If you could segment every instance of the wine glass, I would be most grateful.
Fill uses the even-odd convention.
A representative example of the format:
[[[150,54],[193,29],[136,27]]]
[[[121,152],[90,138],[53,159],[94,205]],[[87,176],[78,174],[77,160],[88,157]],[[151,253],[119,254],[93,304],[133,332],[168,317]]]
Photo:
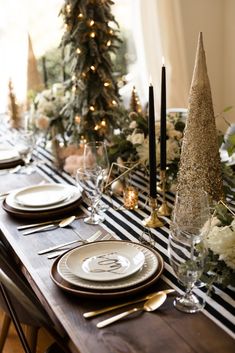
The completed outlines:
[[[101,197],[102,192],[103,178],[102,170],[99,166],[95,168],[91,168],[87,169],[81,168],[78,169],[76,175],[76,180],[83,190],[88,199],[90,203],[90,209],[91,211],[90,216],[84,219],[84,222],[92,225],[101,223],[104,219],[104,217],[103,217],[96,212],[96,206],[99,201]]]
[[[183,231],[185,236],[189,238],[199,236],[197,237],[204,238],[208,234],[210,227],[211,213],[208,194],[203,190],[199,189],[195,192],[185,191],[178,191],[176,194],[173,212],[172,215],[171,229],[175,235]]]
[[[91,141],[93,142],[88,142],[85,144],[83,158],[84,156],[84,167],[85,169],[90,168],[96,168],[97,166],[101,168],[102,170],[103,177],[104,181],[105,181],[108,175],[109,169],[109,162],[107,150],[105,142],[99,141]],[[97,206],[98,211],[105,212],[108,208],[109,207],[102,202],[101,204],[101,198],[99,202],[98,202],[96,208]]]
[[[197,281],[203,273],[205,257],[206,253],[202,238],[195,237],[187,238],[189,237],[182,232],[180,234],[178,233],[175,237],[173,233],[169,236],[168,245],[168,254],[172,268],[176,275],[178,280],[182,284],[186,287],[186,291],[184,295],[179,296],[175,298],[174,302],[174,306],[179,310],[188,313],[195,313],[203,309],[205,304],[202,298],[195,295],[192,291]]]
[[[31,159],[35,144],[35,139],[34,132],[32,131],[24,130],[20,130],[15,137],[16,141],[16,147],[21,159],[24,161],[24,166],[21,167],[18,172],[24,174],[28,174],[28,175],[34,172],[35,170],[31,165]]]

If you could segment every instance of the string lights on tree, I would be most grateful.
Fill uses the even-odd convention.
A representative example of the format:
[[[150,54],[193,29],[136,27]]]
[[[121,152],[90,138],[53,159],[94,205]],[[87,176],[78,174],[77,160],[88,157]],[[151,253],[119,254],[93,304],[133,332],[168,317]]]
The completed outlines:
[[[118,86],[113,71],[113,67],[111,56],[116,53],[120,43],[118,25],[114,17],[111,12],[111,7],[114,3],[110,0],[65,0],[65,1],[60,13],[63,18],[65,31],[61,43],[62,48],[66,54],[65,55],[66,65],[70,67],[71,78],[68,82],[68,87],[71,91],[71,99],[64,109],[63,114],[67,119],[67,133],[70,138],[77,142],[87,140],[100,140],[108,137],[115,128],[117,119],[117,111],[120,100],[118,92]]]

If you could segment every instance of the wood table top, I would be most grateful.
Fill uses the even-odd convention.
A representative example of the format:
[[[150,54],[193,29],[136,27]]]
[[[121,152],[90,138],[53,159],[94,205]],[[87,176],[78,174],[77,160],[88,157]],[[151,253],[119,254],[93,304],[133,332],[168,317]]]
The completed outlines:
[[[54,260],[48,260],[46,255],[37,255],[38,251],[52,245],[75,239],[76,235],[70,228],[58,229],[30,235],[24,237],[17,229],[18,225],[25,224],[24,220],[12,217],[1,208],[0,215],[0,238],[8,247],[9,251],[19,263],[23,273],[59,331],[66,334],[69,339],[69,347],[73,353],[154,353],[158,351],[166,353],[170,352],[181,353],[187,352],[210,353],[226,353],[234,351],[234,339],[223,329],[207,316],[202,313],[192,314],[185,314],[174,309],[173,304],[173,296],[169,296],[164,304],[156,312],[135,314],[103,329],[96,328],[96,324],[102,319],[110,317],[113,312],[88,320],[81,316],[84,312],[100,308],[107,305],[125,301],[125,297],[118,299],[84,298],[66,293],[56,286],[50,276],[51,267]],[[6,176],[0,176],[0,192],[40,183],[45,177],[40,173],[35,173],[29,176],[17,174],[10,174]],[[112,229],[112,223],[108,220],[104,225],[96,226],[87,225],[79,218],[72,224],[85,239],[99,227],[105,235],[107,231],[107,224]],[[162,278],[148,290],[155,291],[170,287],[163,272]],[[129,211],[126,217],[130,217]]]

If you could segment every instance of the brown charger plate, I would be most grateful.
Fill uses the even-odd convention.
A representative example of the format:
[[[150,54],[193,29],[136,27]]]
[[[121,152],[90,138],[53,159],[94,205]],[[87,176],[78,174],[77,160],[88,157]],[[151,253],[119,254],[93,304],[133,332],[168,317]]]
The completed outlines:
[[[25,163],[20,159],[19,159],[12,161],[8,162],[0,163],[0,170],[3,169],[13,168],[19,165],[23,165]]]
[[[88,289],[79,286],[73,285],[68,282],[61,277],[57,270],[57,265],[60,259],[65,253],[58,257],[54,262],[51,268],[51,277],[54,283],[63,290],[69,293],[79,296],[85,297],[108,298],[113,298],[132,295],[140,292],[146,289],[152,285],[158,280],[162,273],[164,268],[164,262],[160,254],[155,250],[151,248],[151,251],[155,254],[158,259],[159,265],[155,273],[151,277],[144,281],[134,286],[126,288],[115,290],[96,290]],[[148,248],[148,247],[142,244],[141,245]],[[68,250],[69,251],[72,249]]]
[[[65,215],[70,213],[74,211],[78,211],[78,209],[81,203],[82,199],[82,196],[80,199],[64,207],[60,207],[48,210],[35,212],[35,211],[24,211],[16,209],[12,207],[7,204],[5,198],[3,201],[2,206],[5,211],[11,215],[18,218],[25,219],[36,220],[41,219],[39,220],[56,218],[61,216],[64,217]]]

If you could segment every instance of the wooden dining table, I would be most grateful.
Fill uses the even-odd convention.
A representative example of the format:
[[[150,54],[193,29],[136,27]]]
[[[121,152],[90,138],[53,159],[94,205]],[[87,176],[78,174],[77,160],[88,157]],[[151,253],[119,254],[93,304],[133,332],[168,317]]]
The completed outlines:
[[[76,239],[73,227],[85,240],[99,228],[105,234],[110,231],[116,239],[127,240],[135,242],[144,241],[151,246],[161,255],[164,261],[164,270],[159,279],[151,286],[145,289],[144,293],[157,291],[162,289],[173,288],[180,293],[184,289],[178,284],[170,265],[167,254],[167,239],[169,232],[169,219],[164,217],[165,224],[163,228],[146,230],[141,226],[143,218],[149,215],[150,210],[146,204],[148,181],[146,176],[141,175],[141,171],[136,171],[136,177],[132,178],[132,182],[139,191],[139,209],[132,211],[123,208],[122,196],[114,196],[104,195],[102,200],[110,207],[105,213],[105,221],[99,225],[89,225],[84,223],[83,219],[76,219],[71,226],[63,229],[58,228],[25,236],[16,227],[33,221],[14,216],[1,207],[0,214],[0,238],[8,248],[9,253],[16,262],[21,271],[53,322],[57,330],[66,337],[65,343],[73,353],[149,353],[164,352],[187,353],[191,352],[206,353],[225,353],[234,352],[235,344],[234,337],[234,293],[231,288],[219,295],[221,289],[211,298],[206,298],[206,306],[204,311],[196,314],[187,314],[176,310],[173,305],[174,294],[168,295],[167,299],[159,309],[153,312],[139,312],[102,329],[97,328],[96,324],[103,319],[111,316],[113,311],[88,320],[83,317],[84,312],[127,301],[143,295],[142,291],[126,296],[125,292],[119,297],[104,297],[100,296],[88,297],[69,293],[57,286],[51,278],[51,269],[55,259],[48,260],[47,255],[37,255],[38,251],[57,244]],[[0,175],[0,193],[32,185],[37,185],[44,181],[76,185],[75,180],[63,171],[58,170],[54,165],[53,156],[42,147],[38,147],[35,157],[37,161],[34,173],[30,175],[9,173],[5,175]],[[80,216],[87,212],[88,206],[84,200],[71,214]],[[173,204],[174,195],[168,192],[167,200],[171,208]],[[206,296],[205,289],[199,288],[197,293]],[[161,194],[158,201],[161,202]]]

